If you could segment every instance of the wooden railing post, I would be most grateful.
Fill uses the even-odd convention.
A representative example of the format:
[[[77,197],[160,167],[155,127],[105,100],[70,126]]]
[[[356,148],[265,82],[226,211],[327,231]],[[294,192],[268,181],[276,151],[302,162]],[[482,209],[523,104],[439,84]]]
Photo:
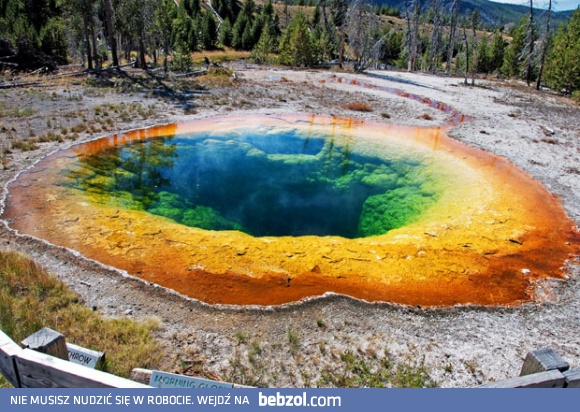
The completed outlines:
[[[12,341],[13,340],[0,329],[0,374],[4,376],[13,386],[17,388],[21,387],[19,376],[15,362],[15,358],[22,350],[19,345]]]
[[[551,348],[547,348],[529,352],[526,357],[523,364],[520,376],[524,376],[541,372],[556,370],[563,372],[569,369],[570,365],[565,361]]]
[[[28,348],[43,353],[51,355],[64,360],[69,360],[68,356],[68,352],[64,336],[60,333],[49,328],[45,327],[24,339],[21,343],[24,348]]]

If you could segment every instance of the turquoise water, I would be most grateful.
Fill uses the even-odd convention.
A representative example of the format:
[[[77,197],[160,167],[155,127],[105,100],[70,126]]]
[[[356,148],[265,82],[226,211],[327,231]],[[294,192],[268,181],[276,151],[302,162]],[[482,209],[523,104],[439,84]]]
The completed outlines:
[[[182,224],[207,230],[239,230],[254,236],[338,236],[353,238],[379,235],[414,221],[437,201],[436,180],[430,171],[428,162],[411,156],[360,153],[350,139],[312,134],[306,135],[296,130],[280,130],[250,129],[216,133],[200,133],[153,138],[107,149],[97,154],[79,158],[79,167],[68,174],[70,186],[85,191],[91,200],[144,211],[166,217]]]

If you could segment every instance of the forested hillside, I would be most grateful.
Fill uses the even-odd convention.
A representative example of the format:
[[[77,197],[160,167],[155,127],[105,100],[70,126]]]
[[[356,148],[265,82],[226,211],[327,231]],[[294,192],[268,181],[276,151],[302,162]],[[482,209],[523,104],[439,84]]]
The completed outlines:
[[[529,13],[529,7],[522,4],[510,4],[493,2],[488,0],[462,0],[459,7],[459,14],[465,17],[469,16],[473,11],[477,9],[480,15],[483,24],[488,28],[496,28],[519,22],[522,18],[527,17]],[[384,6],[396,9],[404,10],[406,6],[405,0],[375,0],[379,8]],[[552,11],[551,18],[556,25],[560,24],[571,16],[572,11],[566,11],[556,12]],[[539,20],[545,20],[547,11],[535,7],[534,11]],[[429,0],[420,0],[422,7],[429,7]],[[452,0],[445,0],[443,5],[450,9]],[[534,7],[537,5],[544,5],[544,3],[535,2]]]
[[[89,70],[131,62],[144,69],[162,66],[165,70],[190,71],[193,66],[192,52],[217,50],[244,51],[257,63],[307,67],[334,64],[341,66],[346,64],[358,71],[383,65],[415,71],[444,72],[463,75],[473,83],[477,74],[491,74],[504,77],[520,77],[539,88],[543,84],[566,93],[573,93],[580,88],[580,10],[559,25],[550,9],[540,18],[532,0],[528,8],[519,6],[518,10],[527,11],[516,24],[497,25],[492,32],[486,22],[489,9],[482,1],[408,0],[398,7],[377,6],[366,0],[305,0],[257,3],[253,0],[179,0],[0,0],[0,65],[3,70],[31,70],[43,67],[49,70],[72,63],[81,64]],[[493,5],[499,11],[504,6]],[[465,15],[466,6],[471,12]]]

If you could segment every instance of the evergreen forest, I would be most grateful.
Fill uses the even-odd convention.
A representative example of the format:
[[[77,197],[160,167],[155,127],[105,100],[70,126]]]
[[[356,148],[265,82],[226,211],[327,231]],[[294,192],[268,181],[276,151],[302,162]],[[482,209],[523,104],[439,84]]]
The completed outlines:
[[[162,68],[166,71],[191,71],[195,65],[191,53],[218,50],[245,52],[240,55],[259,64],[311,67],[348,66],[358,72],[373,68],[389,68],[460,75],[473,84],[477,75],[523,79],[529,86],[546,86],[577,98],[580,88],[580,8],[561,24],[552,18],[552,2],[540,17],[533,1],[529,1],[529,14],[519,21],[493,26],[483,22],[480,9],[476,8],[468,15],[461,11],[461,0],[406,0],[400,8],[374,4],[366,0],[269,0],[263,2],[251,0],[77,0],[0,0],[0,70],[22,71],[43,68],[50,71],[67,64],[79,64],[89,71],[131,63],[143,69]]]

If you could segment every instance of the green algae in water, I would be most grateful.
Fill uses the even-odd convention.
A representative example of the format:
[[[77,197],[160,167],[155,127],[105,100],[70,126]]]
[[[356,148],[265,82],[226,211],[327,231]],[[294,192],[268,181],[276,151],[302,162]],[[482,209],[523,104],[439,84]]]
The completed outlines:
[[[212,134],[208,132],[153,138],[107,149],[95,155],[79,158],[79,168],[68,172],[68,185],[86,192],[93,201],[125,208],[141,210],[171,219],[182,224],[207,230],[237,230],[256,236],[339,236],[350,238],[380,235],[413,222],[437,201],[438,195],[436,180],[432,173],[429,160],[398,153],[369,154],[360,152],[350,139],[311,134],[306,135],[295,130],[268,130],[264,129]]]

